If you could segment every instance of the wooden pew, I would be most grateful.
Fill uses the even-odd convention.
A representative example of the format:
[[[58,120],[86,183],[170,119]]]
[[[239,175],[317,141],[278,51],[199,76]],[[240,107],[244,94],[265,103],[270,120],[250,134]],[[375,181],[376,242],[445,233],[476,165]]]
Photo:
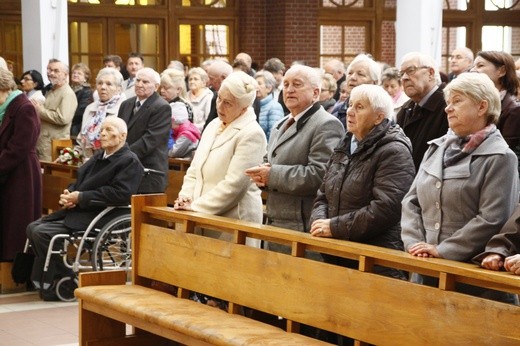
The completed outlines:
[[[169,158],[168,184],[166,192],[167,196],[167,205],[173,206],[175,200],[178,196],[178,194],[181,189],[184,177],[185,174],[191,163],[191,159]]]
[[[70,166],[58,163],[42,161],[40,163],[42,170],[42,205],[43,213],[47,214],[53,211],[61,208],[62,207],[58,204],[60,195],[67,186],[75,181],[77,177],[78,166]]]
[[[69,138],[62,138],[58,139],[52,139],[51,142],[51,157],[53,162],[59,157],[60,153],[61,150],[68,147],[71,148],[75,145],[73,145],[73,140]]]
[[[76,295],[80,300],[80,345],[86,345],[94,341],[100,344],[159,344],[169,339],[188,345],[310,345],[323,343],[297,334],[300,323],[354,338],[357,344],[417,344],[440,345],[448,344],[497,345],[520,344],[520,307],[453,292],[453,286],[459,282],[520,294],[520,276],[486,270],[474,265],[440,259],[418,258],[403,252],[345,241],[316,237],[284,229],[191,212],[180,212],[166,206],[166,196],[133,196],[132,209],[133,235],[133,274],[131,285],[125,285],[124,272],[82,273]],[[372,274],[373,265],[381,265],[439,277],[439,287],[430,287]],[[305,258],[305,249],[360,261],[357,270],[332,265]],[[285,331],[244,316],[243,306],[286,319]],[[246,236],[292,246],[291,255],[245,246]],[[191,292],[198,292],[229,301],[228,313],[187,299]],[[233,234],[233,242],[227,242],[195,234],[198,226]],[[177,287],[175,296],[155,289],[159,282]],[[134,326],[134,333],[126,335],[125,323]],[[165,226],[173,221],[176,225],[175,229]]]

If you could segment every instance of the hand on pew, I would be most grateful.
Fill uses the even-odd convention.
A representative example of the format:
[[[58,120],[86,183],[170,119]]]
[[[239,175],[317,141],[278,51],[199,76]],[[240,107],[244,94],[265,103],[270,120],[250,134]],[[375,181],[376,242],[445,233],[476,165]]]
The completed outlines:
[[[316,220],[312,223],[310,232],[312,236],[323,237],[332,237],[332,235],[330,227],[330,219],[320,219]]]
[[[517,275],[520,275],[520,253],[516,255],[507,257],[505,260],[504,266],[506,270],[513,273]]]
[[[492,253],[491,253],[484,258],[481,263],[481,267],[491,270],[499,271],[504,265],[504,258],[500,254]]]
[[[429,244],[424,242],[420,242],[413,245],[408,248],[408,252],[412,255],[420,257],[430,257],[441,258],[441,257],[435,245]]]
[[[180,196],[175,200],[174,205],[174,209],[179,210],[185,210],[190,211],[192,210],[191,206],[192,200],[190,197],[184,197]]]

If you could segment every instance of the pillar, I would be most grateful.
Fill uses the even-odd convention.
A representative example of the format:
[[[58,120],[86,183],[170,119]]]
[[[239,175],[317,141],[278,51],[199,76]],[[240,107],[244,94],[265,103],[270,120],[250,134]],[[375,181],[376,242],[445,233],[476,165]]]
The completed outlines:
[[[46,71],[47,64],[49,59],[54,58],[58,59],[68,64],[69,53],[68,42],[68,23],[67,0],[22,0],[22,26],[23,48],[23,70],[35,69],[41,72],[47,84]]]
[[[443,0],[430,0],[426,1],[408,0],[397,0],[396,19],[396,66],[400,66],[401,60],[405,54],[413,51],[417,51],[432,56],[438,63],[440,67],[441,60],[442,38],[442,20]]]

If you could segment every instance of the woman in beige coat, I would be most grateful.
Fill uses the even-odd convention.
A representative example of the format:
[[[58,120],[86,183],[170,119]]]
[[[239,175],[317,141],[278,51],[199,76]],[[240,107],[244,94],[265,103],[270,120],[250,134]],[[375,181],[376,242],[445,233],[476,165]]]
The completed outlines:
[[[252,106],[256,93],[257,85],[255,79],[242,72],[234,72],[225,79],[218,93],[217,104],[218,119],[214,119],[204,131],[192,162],[185,176],[182,188],[173,208],[183,210],[191,210],[199,212],[261,223],[263,215],[261,192],[257,186],[243,173],[246,169],[262,162],[267,146],[265,134],[257,121]],[[231,235],[223,234],[218,236],[223,239],[231,239]],[[248,245],[259,246],[258,242],[254,243],[248,240]]]

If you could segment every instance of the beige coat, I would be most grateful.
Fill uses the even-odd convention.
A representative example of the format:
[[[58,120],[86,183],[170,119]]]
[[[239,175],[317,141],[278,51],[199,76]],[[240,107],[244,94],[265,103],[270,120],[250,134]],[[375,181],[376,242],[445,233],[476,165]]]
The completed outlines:
[[[52,139],[61,138],[69,138],[71,122],[77,107],[77,101],[75,93],[69,85],[66,84],[54,90],[51,90],[47,93],[45,102],[39,113],[41,124],[41,130],[37,145],[37,153],[40,160],[51,161],[51,143]]]
[[[263,214],[261,192],[245,173],[246,169],[261,163],[266,152],[267,144],[265,134],[257,122],[253,109],[250,107],[244,114],[232,122],[219,134],[221,122],[218,118],[213,120],[204,131],[192,162],[186,173],[179,196],[193,198],[192,207],[194,211],[260,223],[262,222]]]

